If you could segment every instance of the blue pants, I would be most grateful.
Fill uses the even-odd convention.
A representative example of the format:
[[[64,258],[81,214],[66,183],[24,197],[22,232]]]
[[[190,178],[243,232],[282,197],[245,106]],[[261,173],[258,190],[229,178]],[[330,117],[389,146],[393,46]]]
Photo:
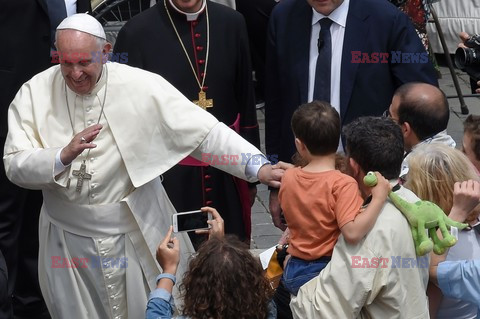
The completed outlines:
[[[287,290],[292,294],[296,296],[300,287],[307,282],[318,275],[322,269],[326,267],[331,258],[330,256],[325,256],[318,259],[312,261],[308,261],[292,256],[287,262],[283,273],[282,280]]]

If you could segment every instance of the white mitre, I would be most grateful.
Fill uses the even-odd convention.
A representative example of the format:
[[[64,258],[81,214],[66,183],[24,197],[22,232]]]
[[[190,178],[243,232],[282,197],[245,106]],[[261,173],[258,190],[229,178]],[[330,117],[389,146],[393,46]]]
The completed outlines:
[[[76,30],[90,34],[95,36],[99,38],[106,39],[106,35],[102,26],[95,18],[88,14],[84,13],[75,14],[70,16],[66,18],[58,25],[57,30],[71,29]]]

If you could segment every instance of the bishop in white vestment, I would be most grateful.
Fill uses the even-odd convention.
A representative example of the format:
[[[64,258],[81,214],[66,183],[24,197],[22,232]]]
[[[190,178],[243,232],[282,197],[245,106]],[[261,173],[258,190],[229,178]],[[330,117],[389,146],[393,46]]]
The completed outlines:
[[[78,48],[85,40],[85,32],[94,41],[105,39],[101,26],[93,18],[75,15],[63,21],[59,28],[65,32],[60,39],[66,55],[61,65],[52,67],[34,77],[22,86],[9,108],[9,129],[4,152],[4,162],[8,178],[20,187],[43,190],[44,200],[40,220],[39,279],[46,303],[53,318],[144,318],[148,292],[156,288],[155,277],[161,271],[154,258],[157,245],[168,229],[174,209],[165,194],[159,176],[189,154],[201,160],[203,154],[208,153],[210,158],[223,155],[260,154],[262,153],[208,113],[192,103],[160,76],[121,64],[97,62],[91,57],[95,54],[88,48],[80,52],[81,59],[72,59],[74,51],[65,48]],[[260,175],[263,183],[277,179],[282,174],[254,158],[248,162],[216,166],[244,180],[255,181]],[[180,274],[185,270],[187,259],[193,251],[188,237],[178,233],[183,252],[179,268]],[[72,150],[82,149],[72,157],[71,164],[67,159]],[[103,44],[103,54],[108,52],[109,45]],[[89,80],[92,74],[96,76],[89,89]],[[92,133],[94,125],[101,128]]]

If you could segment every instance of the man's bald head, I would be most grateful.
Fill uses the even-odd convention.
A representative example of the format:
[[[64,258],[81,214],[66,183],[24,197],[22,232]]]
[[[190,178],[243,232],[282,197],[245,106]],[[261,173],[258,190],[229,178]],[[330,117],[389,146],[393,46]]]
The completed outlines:
[[[407,122],[420,141],[424,140],[446,129],[449,121],[449,109],[448,102],[444,93],[438,87],[425,83],[412,82],[400,86],[395,92],[390,109],[393,117],[400,125]]]

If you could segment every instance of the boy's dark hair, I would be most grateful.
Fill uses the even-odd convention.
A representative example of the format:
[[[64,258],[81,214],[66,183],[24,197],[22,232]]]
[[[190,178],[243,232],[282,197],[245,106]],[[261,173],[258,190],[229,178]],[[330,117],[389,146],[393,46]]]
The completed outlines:
[[[447,99],[443,91],[437,88],[433,93],[430,91],[432,95],[427,98],[412,91],[418,92],[418,86],[431,86],[424,83],[411,82],[403,85],[398,88],[395,93],[399,100],[398,115],[399,124],[408,123],[420,141],[422,141],[446,129],[448,124],[450,112]],[[435,89],[432,85],[430,89]]]
[[[369,171],[379,171],[386,179],[394,179],[399,177],[404,151],[404,143],[401,129],[391,118],[373,117],[360,117],[344,127],[343,131],[346,141],[346,146],[347,156],[355,160],[366,174]]]
[[[327,155],[336,152],[339,143],[340,133],[340,118],[338,113],[329,103],[321,101],[314,101],[302,105],[292,114],[291,125],[294,136],[304,143],[312,155]]]

